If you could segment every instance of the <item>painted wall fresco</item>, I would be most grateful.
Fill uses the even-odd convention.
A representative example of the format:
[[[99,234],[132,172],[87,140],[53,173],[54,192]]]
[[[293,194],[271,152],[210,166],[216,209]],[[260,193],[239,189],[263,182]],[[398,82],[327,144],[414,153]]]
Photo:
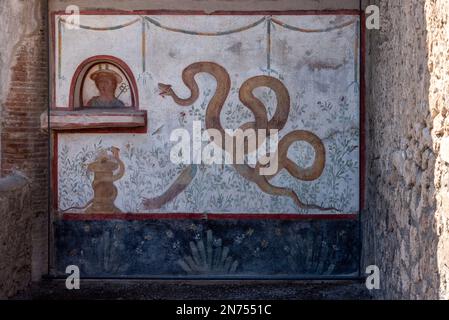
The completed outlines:
[[[130,92],[130,85],[127,80],[125,74],[118,68],[112,64],[108,63],[99,63],[90,68],[86,75],[81,89],[82,103],[82,107],[104,107],[108,108],[129,107],[133,106]]]
[[[357,213],[359,209],[359,129],[359,17],[354,15],[293,15],[273,16],[243,15],[227,16],[143,15],[82,15],[80,30],[69,30],[63,16],[55,15],[55,106],[67,109],[73,74],[81,62],[93,56],[110,55],[125,61],[137,80],[141,108],[148,111],[148,134],[60,133],[58,139],[58,207],[62,211],[82,213],[89,212],[101,191],[95,192],[95,171],[89,169],[103,155],[119,151],[119,158],[123,165],[123,174],[113,182],[113,206],[94,211],[133,213],[187,213],[266,214],[273,213],[302,214],[337,214]],[[258,128],[280,128],[280,145],[285,144],[285,154],[280,166],[295,165],[297,174],[291,174],[292,170],[283,170],[265,180],[257,175],[244,173],[244,168],[228,165],[176,165],[170,162],[170,132],[183,127],[193,135],[193,121],[200,121],[203,128],[234,129],[253,123]],[[131,92],[117,84],[110,99],[103,99],[93,75],[107,69],[114,79],[127,77],[112,65],[95,65],[88,73],[82,95],[84,104],[99,106],[98,101],[110,101],[107,107],[131,106]],[[199,74],[192,80],[198,84],[197,96],[183,106],[176,100],[187,98],[191,92],[181,76],[188,71]],[[249,89],[266,109],[248,107],[242,100],[242,89],[252,85],[251,81],[257,83]],[[306,169],[314,165],[318,168],[314,174],[306,177]],[[215,102],[221,92],[220,103]],[[280,188],[288,193],[276,192]],[[235,264],[230,261],[229,270]]]
[[[258,278],[298,278],[307,277],[358,276],[359,256],[358,225],[357,221],[332,221],[314,220],[310,221],[260,220],[162,220],[125,221],[121,220],[97,221],[58,221],[56,230],[56,265],[57,275],[64,276],[67,265],[76,265],[80,267],[81,277],[160,277],[177,278],[181,277]]]

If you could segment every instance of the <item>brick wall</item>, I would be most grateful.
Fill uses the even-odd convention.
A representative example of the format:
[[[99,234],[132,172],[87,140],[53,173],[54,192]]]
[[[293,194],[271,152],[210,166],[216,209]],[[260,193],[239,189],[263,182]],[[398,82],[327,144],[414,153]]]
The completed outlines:
[[[10,174],[14,168],[24,173],[31,180],[31,203],[34,215],[33,224],[33,272],[37,279],[41,273],[45,272],[46,259],[47,191],[48,159],[47,135],[40,130],[40,114],[47,109],[48,93],[48,79],[46,24],[46,10],[45,1],[36,0],[28,1],[23,10],[29,10],[28,14],[22,14],[17,17],[19,23],[30,24],[29,18],[33,20],[31,24],[34,28],[30,30],[25,29],[23,34],[14,48],[10,78],[6,92],[6,98],[3,98],[1,120],[1,172],[3,176]],[[9,0],[8,6],[18,1]]]

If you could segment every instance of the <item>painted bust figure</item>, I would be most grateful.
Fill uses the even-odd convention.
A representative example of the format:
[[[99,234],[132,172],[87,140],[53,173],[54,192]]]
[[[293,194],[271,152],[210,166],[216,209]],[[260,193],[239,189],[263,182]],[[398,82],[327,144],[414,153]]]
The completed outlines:
[[[116,72],[109,69],[107,64],[104,68],[100,65],[98,70],[91,74],[90,77],[95,83],[100,95],[99,96],[95,96],[88,101],[87,105],[90,107],[103,107],[108,108],[125,107],[125,104],[115,96],[115,94],[117,87],[123,80],[121,76]]]

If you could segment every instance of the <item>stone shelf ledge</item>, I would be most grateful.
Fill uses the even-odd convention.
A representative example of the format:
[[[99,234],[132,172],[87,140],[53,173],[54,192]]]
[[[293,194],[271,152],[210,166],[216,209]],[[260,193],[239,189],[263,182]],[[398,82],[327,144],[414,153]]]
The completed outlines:
[[[46,130],[50,127],[50,130],[59,130],[57,131],[70,130],[97,129],[106,128],[139,128],[146,127],[147,123],[147,110],[122,109],[87,108],[85,109],[65,111],[67,110],[54,110],[50,111],[50,126],[48,123],[48,113],[44,112],[41,116],[41,129]]]

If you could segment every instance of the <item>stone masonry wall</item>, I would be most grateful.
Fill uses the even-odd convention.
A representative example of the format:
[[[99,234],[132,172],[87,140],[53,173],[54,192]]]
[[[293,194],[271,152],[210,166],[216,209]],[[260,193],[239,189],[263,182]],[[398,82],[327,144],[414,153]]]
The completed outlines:
[[[449,198],[448,188],[449,164],[441,160],[440,146],[442,137],[449,134],[449,118],[447,114],[449,66],[448,57],[449,40],[448,25],[449,2],[445,0],[410,0],[390,1],[372,1],[380,7],[381,21],[381,30],[368,31],[369,55],[368,64],[367,117],[368,140],[367,175],[368,192],[367,210],[363,213],[365,265],[376,264],[381,268],[381,290],[374,293],[377,298],[419,299],[448,298],[447,278],[448,274],[449,232],[448,228]]]
[[[5,176],[11,173],[15,168],[21,171],[31,180],[31,197],[33,212],[33,273],[37,279],[45,272],[47,255],[46,251],[47,231],[47,176],[48,172],[47,137],[40,129],[39,115],[47,109],[48,89],[47,43],[46,38],[46,1],[40,0],[6,0],[1,3],[0,17],[1,28],[9,32],[2,32],[1,39],[2,54],[0,103],[1,107],[1,174]]]
[[[434,171],[434,175],[436,208],[435,221],[437,226],[436,230],[438,238],[437,255],[437,263],[439,275],[439,293],[441,299],[449,299],[449,2],[445,0],[433,0],[426,3],[426,20],[428,32],[427,43],[429,64],[428,67],[431,74],[429,90],[429,100],[431,116],[433,123],[432,137],[434,150],[436,155]]]
[[[28,180],[22,176],[14,173],[13,175],[0,179],[0,219],[2,222],[0,225],[0,299],[11,298],[19,292],[28,289],[31,279],[31,224],[32,216],[31,207],[30,186]]]

